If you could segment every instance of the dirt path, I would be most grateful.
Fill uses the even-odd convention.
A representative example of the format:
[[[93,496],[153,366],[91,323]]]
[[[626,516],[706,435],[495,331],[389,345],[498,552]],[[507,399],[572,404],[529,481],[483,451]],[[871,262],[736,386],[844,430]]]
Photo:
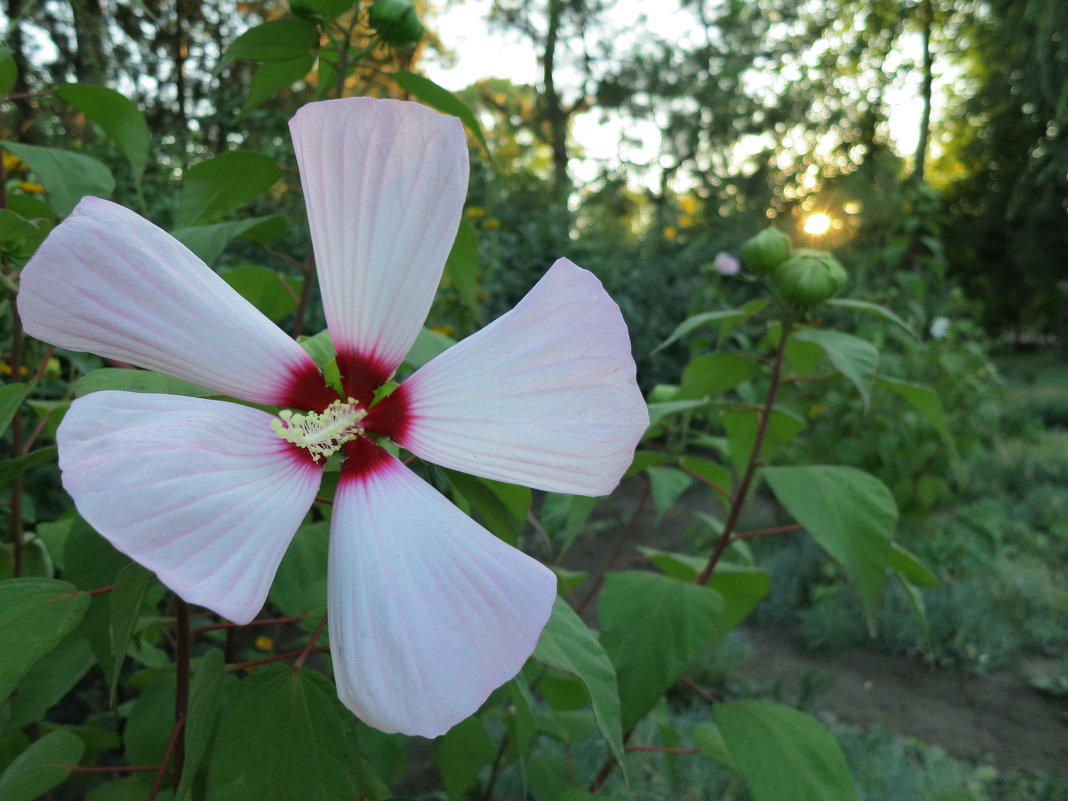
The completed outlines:
[[[991,764],[1002,770],[1040,770],[1068,776],[1068,703],[1038,692],[1017,672],[980,677],[930,667],[919,660],[859,650],[830,654],[812,654],[785,632],[749,630],[755,653],[743,668],[745,678],[758,681],[781,680],[787,687],[796,688],[804,671],[816,669],[831,676],[831,687],[814,702],[817,707],[832,713],[843,722],[864,727],[882,725],[893,732],[944,748],[952,756],[973,763]]]

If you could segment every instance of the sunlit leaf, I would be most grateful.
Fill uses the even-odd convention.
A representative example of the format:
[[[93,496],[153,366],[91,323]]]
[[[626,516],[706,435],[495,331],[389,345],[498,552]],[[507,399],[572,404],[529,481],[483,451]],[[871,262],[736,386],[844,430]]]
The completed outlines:
[[[104,390],[114,390],[181,395],[196,397],[204,397],[218,394],[212,390],[149,370],[115,368],[100,368],[81,377],[74,385],[74,392],[77,397]]]
[[[863,339],[841,332],[823,329],[811,329],[797,332],[792,335],[799,340],[819,345],[824,350],[834,367],[856,387],[862,396],[865,408],[869,405],[879,359],[879,353],[875,346]]]
[[[230,43],[223,54],[216,68],[216,73],[220,72],[235,60],[245,60],[263,62],[286,62],[311,53],[319,44],[319,32],[317,26],[308,21],[292,17],[287,17],[268,21],[247,30]]]
[[[179,201],[175,213],[175,227],[180,229],[208,222],[213,218],[239,208],[270,189],[284,174],[275,159],[257,153],[238,151],[230,151],[201,162],[188,169],[185,174]]]
[[[242,107],[242,112],[247,113],[281,91],[289,89],[292,85],[304,79],[313,68],[316,56],[309,54],[301,54],[294,58],[282,61],[266,61],[258,67],[251,81],[246,99]]]
[[[701,398],[713,395],[719,395],[736,387],[748,380],[753,371],[755,362],[737,353],[725,352],[716,352],[702,355],[689,362],[684,369],[679,390],[679,400]]]
[[[452,93],[425,77],[410,72],[398,71],[391,76],[402,89],[424,103],[444,113],[458,117],[488,151],[488,147],[478,119],[468,107]]]

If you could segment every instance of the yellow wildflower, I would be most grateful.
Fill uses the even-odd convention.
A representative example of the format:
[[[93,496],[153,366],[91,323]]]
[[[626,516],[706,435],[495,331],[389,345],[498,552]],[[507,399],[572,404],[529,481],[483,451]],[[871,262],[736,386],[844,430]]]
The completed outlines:
[[[261,635],[255,639],[255,644],[256,648],[262,651],[267,652],[271,651],[273,647],[273,640],[269,637]]]
[[[465,209],[464,213],[464,217],[470,219],[477,219],[485,216],[486,212],[484,208],[477,206],[472,206]]]
[[[25,164],[18,159],[14,154],[4,152],[2,161],[5,172],[11,173],[25,168]]]
[[[486,218],[483,222],[483,228],[488,229],[498,229],[501,227],[501,223],[499,219],[493,218]]]
[[[19,182],[18,187],[23,191],[29,194],[37,194],[44,191],[44,186],[40,184],[31,182]]]

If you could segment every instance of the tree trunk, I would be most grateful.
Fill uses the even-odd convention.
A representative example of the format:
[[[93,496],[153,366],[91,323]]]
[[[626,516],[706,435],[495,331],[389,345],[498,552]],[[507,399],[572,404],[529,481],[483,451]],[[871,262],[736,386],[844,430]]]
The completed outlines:
[[[921,91],[922,105],[919,135],[916,149],[912,177],[917,183],[925,180],[926,157],[929,141],[933,83],[933,53],[931,47],[931,36],[934,23],[934,15],[933,0],[922,0],[919,7],[922,18],[922,50],[923,58]]]
[[[76,37],[76,51],[74,59],[75,74],[78,82],[102,85],[106,82],[108,72],[105,51],[105,22],[101,5],[99,0],[70,0]]]
[[[563,0],[549,0],[548,25],[544,51],[541,59],[543,71],[543,119],[548,129],[547,138],[552,149],[554,174],[554,192],[558,201],[566,203],[571,190],[568,168],[569,157],[567,143],[569,113],[563,107],[555,87],[554,74],[555,58],[561,20],[563,13]]]

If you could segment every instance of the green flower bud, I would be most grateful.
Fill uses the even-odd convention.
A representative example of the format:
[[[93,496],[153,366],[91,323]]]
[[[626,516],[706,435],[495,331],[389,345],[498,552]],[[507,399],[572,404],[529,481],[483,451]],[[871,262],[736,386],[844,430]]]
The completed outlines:
[[[743,261],[750,270],[761,275],[770,275],[778,266],[789,258],[791,254],[790,238],[772,226],[765,229],[745,242],[740,249]]]
[[[796,305],[805,307],[816,305],[830,298],[843,288],[847,280],[847,273],[840,263],[829,252],[803,249],[798,251],[791,257],[776,268],[772,278],[773,287],[783,299]]]
[[[369,21],[385,42],[398,46],[414,45],[424,35],[425,29],[417,15],[414,5],[408,0],[377,0],[370,9]]]

